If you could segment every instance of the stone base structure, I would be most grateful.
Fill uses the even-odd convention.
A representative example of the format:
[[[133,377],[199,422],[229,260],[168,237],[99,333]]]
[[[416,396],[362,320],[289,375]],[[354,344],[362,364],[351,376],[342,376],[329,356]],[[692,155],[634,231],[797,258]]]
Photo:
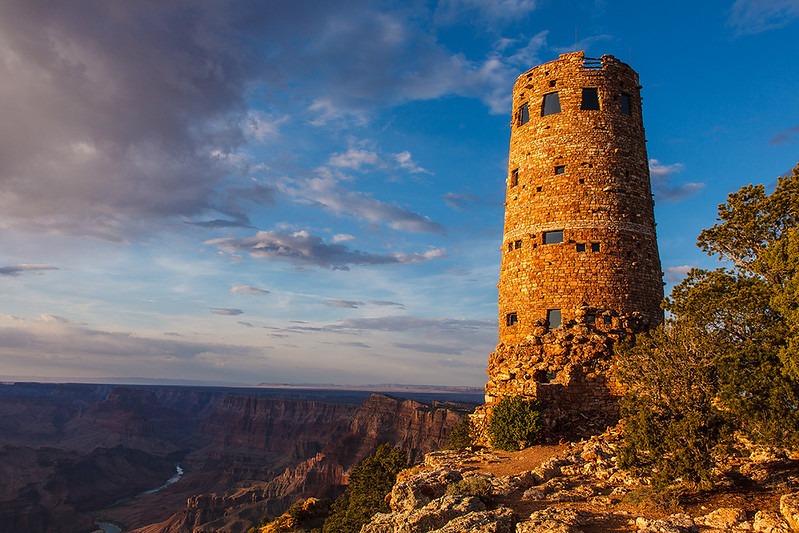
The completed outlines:
[[[600,311],[582,305],[574,313],[575,318],[564,323],[561,328],[549,329],[545,320],[540,320],[523,342],[515,345],[499,344],[489,358],[485,402],[471,418],[480,444],[487,444],[487,422],[494,404],[504,397],[520,396],[537,401],[541,405],[546,440],[585,437],[601,431],[617,422],[619,417],[619,399],[623,392],[620,385],[612,376],[612,358],[614,345],[622,339],[634,340],[635,335],[648,329],[648,322],[638,313],[620,315],[610,311]]]

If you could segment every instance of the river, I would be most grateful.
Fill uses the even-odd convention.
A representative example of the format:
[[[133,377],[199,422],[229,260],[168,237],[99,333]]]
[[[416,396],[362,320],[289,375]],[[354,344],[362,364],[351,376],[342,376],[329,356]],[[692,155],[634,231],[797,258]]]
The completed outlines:
[[[131,498],[127,498],[117,501],[109,507],[114,507],[137,497],[156,493],[173,484],[180,480],[185,471],[181,467],[178,463],[176,466],[176,473],[161,485],[155,488],[146,490]],[[110,522],[102,521],[95,521],[96,525],[105,533],[121,533],[122,531],[121,527]]]

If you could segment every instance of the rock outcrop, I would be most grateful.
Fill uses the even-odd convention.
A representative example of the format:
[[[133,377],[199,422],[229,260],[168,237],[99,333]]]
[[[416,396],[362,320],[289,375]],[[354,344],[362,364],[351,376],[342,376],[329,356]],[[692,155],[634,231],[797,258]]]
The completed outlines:
[[[609,430],[602,435],[565,446],[556,454],[552,447],[515,453],[478,449],[471,451],[439,451],[427,455],[423,464],[400,473],[390,495],[390,513],[378,514],[362,529],[362,533],[440,533],[460,531],[526,533],[573,533],[607,531],[647,533],[714,533],[744,531],[763,533],[786,533],[799,530],[799,492],[790,492],[789,488],[798,478],[799,468],[795,461],[780,460],[782,474],[771,478],[762,475],[763,470],[774,470],[775,461],[751,460],[747,471],[751,473],[752,494],[768,494],[773,491],[785,491],[776,510],[776,497],[738,498],[746,505],[707,507],[718,500],[713,498],[677,513],[666,515],[651,506],[636,507],[629,495],[642,492],[647,483],[618,468],[616,455],[619,439],[618,430]]]

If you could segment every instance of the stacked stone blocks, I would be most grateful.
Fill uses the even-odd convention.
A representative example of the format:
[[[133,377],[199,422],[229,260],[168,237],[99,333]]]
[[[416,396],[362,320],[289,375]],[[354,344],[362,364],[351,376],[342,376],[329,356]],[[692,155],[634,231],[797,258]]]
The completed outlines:
[[[524,395],[541,401],[550,429],[566,419],[617,417],[619,391],[609,372],[613,344],[623,337],[645,331],[662,321],[662,274],[658,252],[638,75],[628,66],[611,56],[588,60],[582,51],[561,55],[559,59],[534,68],[518,77],[514,90],[499,290],[499,346],[489,359],[486,408],[504,396]]]

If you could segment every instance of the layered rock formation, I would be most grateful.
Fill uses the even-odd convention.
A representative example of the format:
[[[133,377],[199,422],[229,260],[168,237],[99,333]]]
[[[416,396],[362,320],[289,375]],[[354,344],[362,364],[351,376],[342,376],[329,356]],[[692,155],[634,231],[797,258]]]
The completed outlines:
[[[425,453],[443,446],[448,433],[462,417],[461,412],[445,405],[429,406],[415,401],[398,399],[375,394],[349,415],[337,418],[340,424],[324,427],[308,421],[297,426],[275,416],[259,416],[259,409],[249,402],[246,410],[250,415],[233,421],[235,427],[251,427],[259,420],[266,423],[270,432],[279,419],[282,431],[295,437],[297,445],[288,447],[295,454],[300,450],[313,450],[315,446],[306,441],[310,436],[321,437],[327,430],[326,444],[316,453],[277,475],[253,471],[246,473],[257,477],[236,480],[237,489],[217,491],[190,498],[185,508],[164,521],[134,530],[140,533],[174,533],[214,531],[236,531],[242,524],[255,523],[261,516],[278,514],[299,498],[334,498],[343,490],[349,469],[373,452],[380,443],[388,442],[405,450],[410,461],[418,461]],[[330,406],[328,413],[335,418],[344,413],[344,406]],[[239,441],[241,434],[224,436],[225,447]],[[311,416],[304,410],[296,410],[303,417]],[[321,407],[314,412],[326,412]],[[235,475],[244,474],[240,468]],[[270,454],[268,446],[263,452]]]
[[[278,514],[300,496],[335,496],[346,482],[347,470],[387,440],[406,449],[411,460],[437,447],[461,415],[445,406],[433,407],[416,402],[378,396],[352,392],[306,393],[334,401],[278,398],[278,391],[167,387],[119,387],[103,385],[51,385],[23,384],[0,386],[0,533],[25,531],[29,533],[95,531],[94,518],[101,518],[129,529],[162,522],[148,531],[224,531],[233,522],[240,528],[266,514]],[[140,492],[160,486],[174,474],[177,462],[186,471],[179,481],[151,495]]]

